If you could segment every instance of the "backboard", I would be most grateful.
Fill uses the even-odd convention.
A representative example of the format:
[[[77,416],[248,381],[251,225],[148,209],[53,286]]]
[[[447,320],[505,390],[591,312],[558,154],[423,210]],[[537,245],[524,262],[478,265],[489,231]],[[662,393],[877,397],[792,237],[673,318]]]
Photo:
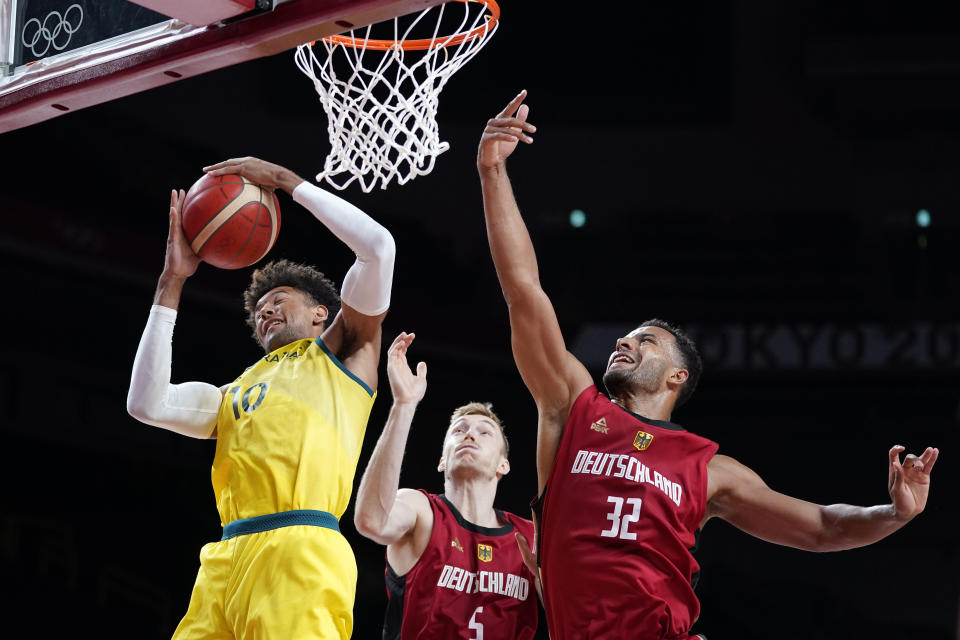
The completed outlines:
[[[243,62],[289,50],[301,44],[439,4],[444,0],[229,0],[212,3],[219,12],[199,15],[183,0],[145,0],[135,3],[118,0],[106,4],[98,0],[0,0],[0,99],[0,133],[28,126],[77,110]],[[185,21],[201,22],[215,17],[217,21],[202,26]]]

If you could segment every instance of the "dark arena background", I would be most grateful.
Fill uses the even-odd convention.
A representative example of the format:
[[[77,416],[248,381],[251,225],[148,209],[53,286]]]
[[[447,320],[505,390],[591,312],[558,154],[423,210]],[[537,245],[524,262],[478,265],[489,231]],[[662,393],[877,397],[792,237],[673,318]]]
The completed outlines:
[[[958,639],[958,431],[960,423],[960,22],[947,3],[872,1],[566,3],[502,0],[502,25],[488,46],[450,81],[440,100],[440,134],[451,145],[430,175],[366,195],[354,187],[342,194],[388,227],[399,246],[392,307],[385,324],[385,347],[400,330],[417,332],[411,358],[429,363],[429,386],[408,445],[401,485],[443,490],[436,467],[449,410],[470,400],[490,400],[508,425],[513,471],[501,482],[498,506],[525,515],[535,490],[536,410],[511,361],[506,310],[489,256],[474,157],[483,124],[521,89],[528,89],[536,143],[520,148],[508,162],[515,191],[538,251],[541,273],[570,346],[599,378],[614,338],[653,315],[687,326],[698,339],[707,365],[698,391],[673,420],[720,443],[720,449],[756,470],[774,489],[819,503],[886,504],[887,450],[898,443],[919,454],[928,445],[941,448],[926,511],[901,531],[866,549],[824,554],[805,553],[756,540],[717,519],[704,528],[699,549],[701,617],[694,629],[712,639]],[[0,569],[4,626],[28,637],[168,638],[187,607],[202,545],[221,536],[208,473],[215,445],[141,425],[124,408],[130,368],[163,261],[169,189],[190,186],[205,165],[234,156],[255,155],[287,166],[309,180],[321,167],[328,148],[326,122],[313,90],[288,52],[209,73],[2,134],[0,266],[4,275],[5,364],[0,370]],[[174,340],[174,381],[228,382],[261,355],[244,322],[240,296],[251,270],[221,271],[203,264],[186,287]],[[281,193],[282,229],[271,255],[314,263],[339,282],[354,256],[305,211]],[[378,638],[385,600],[383,549],[355,534],[352,505],[341,522],[359,564],[355,638]],[[357,482],[392,401],[382,365],[380,395],[370,420]]]

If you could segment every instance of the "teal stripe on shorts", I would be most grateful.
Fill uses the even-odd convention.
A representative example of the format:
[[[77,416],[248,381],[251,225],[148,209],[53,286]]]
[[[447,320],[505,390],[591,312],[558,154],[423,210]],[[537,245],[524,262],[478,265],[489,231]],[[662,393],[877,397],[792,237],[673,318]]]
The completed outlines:
[[[301,525],[314,526],[332,529],[339,532],[339,524],[337,518],[331,513],[318,510],[292,510],[236,520],[224,526],[222,540],[226,540],[236,536],[261,532],[284,527]]]

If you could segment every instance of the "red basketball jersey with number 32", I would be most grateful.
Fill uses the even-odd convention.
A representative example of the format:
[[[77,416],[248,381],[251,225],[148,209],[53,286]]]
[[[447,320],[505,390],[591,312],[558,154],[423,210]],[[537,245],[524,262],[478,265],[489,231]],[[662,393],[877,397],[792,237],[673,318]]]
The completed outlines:
[[[633,640],[686,638],[700,611],[693,587],[699,568],[692,554],[700,522],[704,516],[707,484],[706,464],[717,451],[717,444],[668,422],[645,419],[618,406],[591,385],[576,399],[564,431],[552,473],[538,507],[539,552],[551,640],[602,638],[629,638]]]

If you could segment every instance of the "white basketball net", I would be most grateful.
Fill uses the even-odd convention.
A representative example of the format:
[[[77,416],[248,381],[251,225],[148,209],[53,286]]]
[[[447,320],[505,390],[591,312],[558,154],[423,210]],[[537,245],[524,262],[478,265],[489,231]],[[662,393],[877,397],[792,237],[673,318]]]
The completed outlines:
[[[401,185],[414,178],[431,172],[437,156],[449,148],[449,143],[440,141],[436,118],[439,95],[449,78],[484,46],[497,27],[496,21],[491,25],[484,0],[458,0],[465,13],[454,35],[437,36],[446,4],[424,10],[402,31],[397,18],[393,18],[393,46],[383,51],[369,47],[371,26],[348,32],[355,44],[345,44],[328,39],[299,46],[295,55],[297,65],[313,82],[327,116],[330,148],[322,170],[315,178],[341,190],[357,179],[364,192],[370,192],[378,181],[384,190],[394,178]],[[398,44],[407,41],[412,29],[432,11],[438,16],[428,47],[421,50],[405,50]],[[334,70],[334,64],[350,72],[341,78]],[[458,43],[451,42],[467,33],[472,34]]]

